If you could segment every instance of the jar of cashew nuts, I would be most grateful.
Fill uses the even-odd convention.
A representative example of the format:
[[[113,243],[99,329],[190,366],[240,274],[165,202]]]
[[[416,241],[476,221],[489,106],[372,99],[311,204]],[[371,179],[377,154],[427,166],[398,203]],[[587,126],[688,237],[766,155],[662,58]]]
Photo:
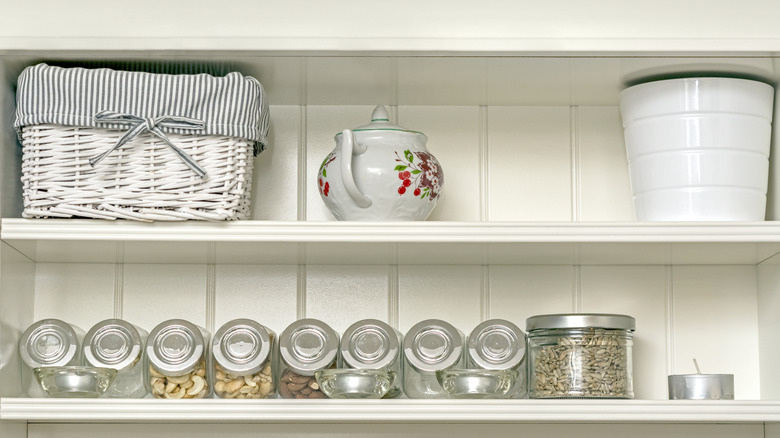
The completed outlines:
[[[226,323],[216,331],[212,341],[213,370],[214,382],[214,394],[219,398],[242,399],[257,399],[273,397],[275,393],[271,355],[275,334],[264,326],[254,321],[247,319],[236,319]]]
[[[205,329],[182,319],[172,319],[159,324],[150,332],[145,346],[147,362],[146,370],[148,374],[146,380],[148,390],[155,398],[178,399],[204,398],[209,395],[211,390],[210,381],[207,371],[207,342],[210,336]]]
[[[299,320],[289,325],[282,333],[279,338],[280,357],[281,361],[278,388],[279,395],[284,398],[307,399],[321,399],[326,397],[320,388],[315,376],[315,372],[324,369],[335,368],[339,345],[339,334],[325,323],[319,320],[310,318]]]
[[[107,319],[96,324],[87,332],[83,344],[83,351],[85,364],[96,367],[113,368],[118,371],[113,382],[109,387],[104,396],[110,398],[142,398],[147,394],[144,376],[142,359],[144,346],[147,336],[147,332],[140,328],[121,319]]]

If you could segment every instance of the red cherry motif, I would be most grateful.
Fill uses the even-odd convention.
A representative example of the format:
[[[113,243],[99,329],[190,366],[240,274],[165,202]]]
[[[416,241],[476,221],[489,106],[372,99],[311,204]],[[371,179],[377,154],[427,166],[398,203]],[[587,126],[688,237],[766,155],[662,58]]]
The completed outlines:
[[[405,187],[409,187],[411,184],[411,183],[410,179],[405,179],[403,182],[403,186]]]
[[[398,176],[401,180],[405,179],[404,174],[404,172],[399,172]]]
[[[413,193],[415,197],[416,196],[419,196],[421,192],[421,189],[420,188],[416,188]]]
[[[403,195],[406,191],[406,188],[404,186],[400,186],[402,187],[399,187],[398,191],[399,195]]]
[[[318,179],[319,186],[323,186],[323,182],[321,178]]]
[[[406,171],[402,172],[403,175],[403,179],[409,179],[411,175],[412,174],[408,171]]]
[[[328,196],[329,190],[329,183],[327,182],[325,182],[325,184],[323,192],[325,196]]]

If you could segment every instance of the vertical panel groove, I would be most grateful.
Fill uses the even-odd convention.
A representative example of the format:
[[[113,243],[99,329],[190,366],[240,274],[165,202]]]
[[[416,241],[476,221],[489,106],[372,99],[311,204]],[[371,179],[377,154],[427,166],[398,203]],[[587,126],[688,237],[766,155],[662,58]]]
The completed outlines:
[[[667,375],[675,374],[674,345],[674,295],[673,272],[673,266],[668,265],[665,267],[666,277],[666,334],[667,338],[666,343],[667,365]]]
[[[116,247],[116,261],[114,265],[114,310],[113,308],[114,318],[123,319],[123,304],[124,300],[123,296],[124,284],[124,242],[119,242]]]
[[[481,310],[480,321],[485,321],[491,317],[490,286],[490,265],[482,265],[481,270]]]
[[[307,218],[307,204],[308,190],[307,177],[309,173],[307,165],[307,106],[300,106],[300,115],[298,151],[298,169],[301,169],[298,173],[298,187],[297,196],[298,203],[297,221],[305,221]]]
[[[388,271],[388,318],[387,323],[398,330],[399,324],[400,300],[399,293],[398,264],[390,264]]]
[[[581,189],[581,165],[579,145],[579,134],[578,111],[578,106],[575,105],[570,107],[570,135],[571,163],[571,221],[579,221],[581,218],[580,203]]]
[[[206,312],[205,316],[206,326],[206,330],[210,333],[214,333],[216,322],[216,266],[215,261],[216,247],[216,243],[208,243],[207,246],[206,283]]]
[[[307,267],[304,263],[297,266],[297,289],[296,304],[297,318],[302,319],[306,317],[306,305],[307,283]],[[305,244],[299,244],[298,250],[299,254],[299,260],[305,260],[304,256],[305,254]]]
[[[581,265],[575,265],[573,271],[573,312],[576,313],[582,312],[582,302],[581,279]]]
[[[479,128],[480,168],[480,221],[489,221],[490,216],[489,213],[489,150],[488,125],[489,121],[488,116],[488,107],[482,104],[479,108]]]

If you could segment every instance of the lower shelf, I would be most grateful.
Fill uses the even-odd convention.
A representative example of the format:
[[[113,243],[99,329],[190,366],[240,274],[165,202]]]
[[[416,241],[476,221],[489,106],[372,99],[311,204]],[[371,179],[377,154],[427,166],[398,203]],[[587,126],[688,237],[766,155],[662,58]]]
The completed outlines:
[[[590,423],[632,422],[651,423],[689,422],[716,423],[780,422],[780,401],[730,401],[598,400],[311,400],[190,400],[182,401],[147,399],[53,399],[1,398],[0,403],[0,420],[36,422],[200,422],[347,423],[376,422],[476,423],[563,422]]]

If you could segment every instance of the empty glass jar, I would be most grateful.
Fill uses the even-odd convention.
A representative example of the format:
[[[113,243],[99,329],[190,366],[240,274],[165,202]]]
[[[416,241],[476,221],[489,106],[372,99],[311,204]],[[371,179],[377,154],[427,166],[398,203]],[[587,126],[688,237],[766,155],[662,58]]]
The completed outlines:
[[[530,358],[529,394],[530,398],[633,398],[632,350],[635,319],[631,316],[611,314],[554,314],[533,316],[527,319],[527,327]]]
[[[437,380],[436,371],[464,367],[464,334],[449,323],[436,319],[428,319],[420,322],[413,326],[405,335],[403,343],[404,356],[403,379],[403,389],[408,398],[444,398],[448,396]]]
[[[384,322],[376,319],[365,319],[352,324],[342,335],[340,352],[343,368],[384,371],[392,374],[390,378],[392,382],[384,398],[393,398],[401,395],[402,377],[401,370],[402,364],[401,346],[402,338],[400,332]]]
[[[272,354],[275,334],[264,326],[252,320],[246,319],[236,319],[226,323],[216,331],[212,343],[214,390],[215,395],[220,398],[251,399],[269,398],[275,396],[275,387],[273,379]]]
[[[38,367],[47,367],[81,365],[82,359],[81,346],[84,336],[84,331],[78,327],[58,319],[51,318],[38,321],[29,326],[21,336],[19,344],[19,352],[23,363],[22,372],[22,387],[27,395],[31,397],[47,397],[46,393],[35,378],[33,370]]]
[[[512,372],[511,375],[505,376],[502,380],[509,388],[500,388],[502,397],[513,398],[524,398],[527,394],[526,375],[526,335],[521,329],[511,322],[500,319],[492,319],[483,322],[475,327],[468,337],[468,368]]]
[[[325,323],[316,319],[309,318],[299,320],[289,325],[281,334],[279,338],[280,356],[281,360],[278,387],[279,395],[284,398],[309,399],[326,397],[316,380],[315,371],[336,367],[339,344],[339,334]]]
[[[204,398],[210,394],[211,387],[207,370],[207,344],[210,335],[206,330],[190,322],[180,319],[172,319],[157,325],[149,334],[145,348],[148,365],[146,369],[148,373],[146,380],[147,388],[155,398],[179,399]]]
[[[144,381],[143,362],[141,361],[143,354],[143,349],[147,336],[147,332],[121,319],[107,319],[96,324],[88,331],[84,339],[83,347],[84,361],[86,365],[97,367],[111,368],[117,370],[116,378],[103,396],[113,398],[143,398],[147,393]]]

